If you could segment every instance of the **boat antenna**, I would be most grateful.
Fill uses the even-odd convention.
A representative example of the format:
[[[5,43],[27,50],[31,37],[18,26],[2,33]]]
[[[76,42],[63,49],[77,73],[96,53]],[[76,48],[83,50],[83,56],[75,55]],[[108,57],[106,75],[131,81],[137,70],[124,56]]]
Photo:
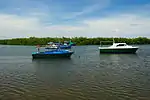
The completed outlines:
[[[115,43],[114,36],[113,38],[113,45]]]
[[[113,30],[117,33],[119,30],[117,29]],[[113,45],[115,43],[114,36],[113,38]]]
[[[102,45],[100,40],[100,42],[100,48]]]
[[[59,39],[58,48],[60,51],[60,47],[61,43]]]

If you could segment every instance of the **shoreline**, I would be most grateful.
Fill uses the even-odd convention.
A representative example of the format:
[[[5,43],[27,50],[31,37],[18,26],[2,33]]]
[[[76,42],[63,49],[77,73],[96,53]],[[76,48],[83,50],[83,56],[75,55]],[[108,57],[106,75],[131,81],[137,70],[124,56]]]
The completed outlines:
[[[104,45],[111,45],[113,41],[113,38],[106,38],[102,37],[92,38],[82,37],[66,38],[65,37],[61,38],[50,38],[52,37],[42,38],[31,37],[29,38],[22,38],[6,39],[0,40],[0,45],[16,45],[31,46],[41,45],[45,45],[49,42],[61,42],[61,43],[65,41],[70,41],[71,39],[71,42],[75,43],[77,46],[82,45],[100,45],[100,41],[111,41],[108,43],[109,42],[101,44]],[[142,44],[140,45],[150,44],[150,38],[145,37],[129,38],[121,38],[117,37],[119,38],[114,38],[116,44],[117,43],[126,43],[130,45],[137,45]]]

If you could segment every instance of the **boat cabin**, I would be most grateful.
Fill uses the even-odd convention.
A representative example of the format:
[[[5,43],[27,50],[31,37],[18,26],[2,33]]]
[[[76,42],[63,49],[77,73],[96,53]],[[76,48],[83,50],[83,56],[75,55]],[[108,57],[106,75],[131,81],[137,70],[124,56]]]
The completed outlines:
[[[122,47],[120,48],[124,47],[128,47],[129,46],[125,43],[113,43],[113,45],[109,47],[118,47],[116,48]]]
[[[123,46],[127,46],[127,44],[125,43],[114,43],[113,46],[118,47]]]

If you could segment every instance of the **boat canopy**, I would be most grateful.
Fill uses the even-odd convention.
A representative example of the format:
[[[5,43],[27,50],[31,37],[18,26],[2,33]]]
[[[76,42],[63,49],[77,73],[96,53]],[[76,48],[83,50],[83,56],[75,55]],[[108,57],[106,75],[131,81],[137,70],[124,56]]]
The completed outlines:
[[[48,42],[48,44],[53,44],[53,42]]]
[[[48,42],[48,44],[53,44],[58,45],[62,43],[54,42]]]

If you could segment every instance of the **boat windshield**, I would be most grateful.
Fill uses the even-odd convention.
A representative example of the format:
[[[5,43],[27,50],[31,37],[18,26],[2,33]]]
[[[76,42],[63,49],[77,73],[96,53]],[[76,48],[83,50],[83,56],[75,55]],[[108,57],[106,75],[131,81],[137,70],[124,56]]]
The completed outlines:
[[[126,46],[126,44],[118,44],[117,47],[120,46]]]

